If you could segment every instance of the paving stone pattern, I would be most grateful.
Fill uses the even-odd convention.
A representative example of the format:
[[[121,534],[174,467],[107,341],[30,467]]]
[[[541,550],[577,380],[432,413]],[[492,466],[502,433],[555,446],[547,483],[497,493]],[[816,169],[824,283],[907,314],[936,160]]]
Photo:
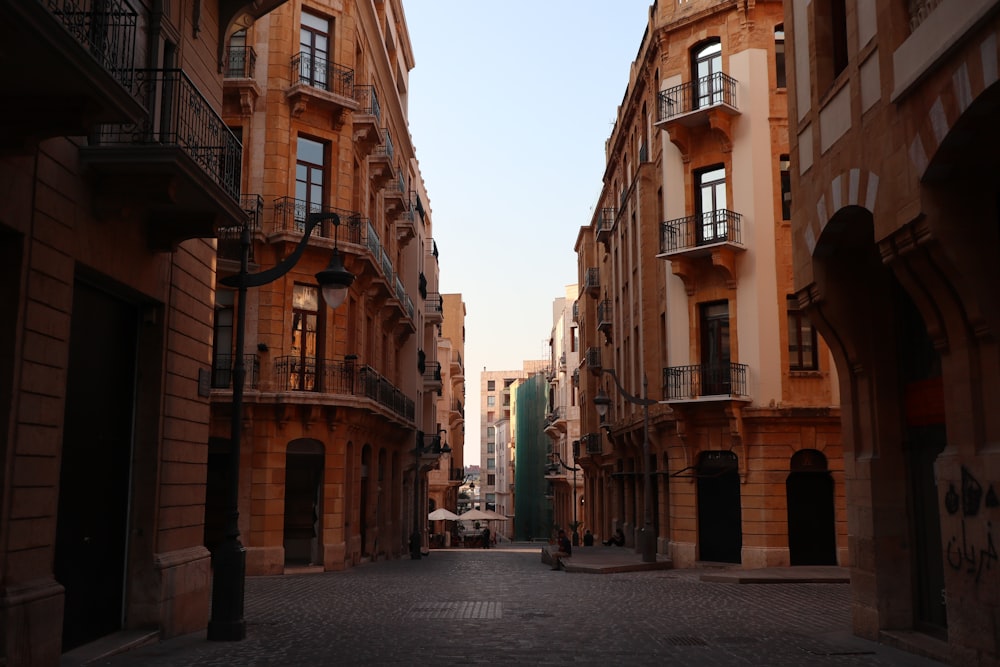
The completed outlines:
[[[600,575],[554,571],[540,561],[537,547],[521,550],[434,551],[429,557],[366,564],[344,572],[249,578],[246,585],[247,638],[240,642],[208,642],[202,633],[170,640],[102,660],[99,664],[158,666],[438,665],[477,664],[580,665],[763,666],[852,665],[922,667],[940,664],[850,635],[849,628],[849,587],[845,584],[724,584],[699,581],[700,570],[668,570]]]

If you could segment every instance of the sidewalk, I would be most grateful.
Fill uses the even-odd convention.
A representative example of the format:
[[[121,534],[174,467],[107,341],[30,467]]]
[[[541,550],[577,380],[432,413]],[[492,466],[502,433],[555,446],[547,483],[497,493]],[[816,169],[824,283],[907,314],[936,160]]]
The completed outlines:
[[[707,570],[700,577],[700,581],[712,583],[762,584],[771,583],[850,583],[849,568],[833,566],[804,566],[743,569],[738,564],[718,563],[700,563],[699,568]],[[657,555],[657,562],[643,562],[640,554],[628,547],[605,546],[581,547],[573,548],[572,556],[563,560],[566,572],[601,574],[673,569],[672,559]],[[549,565],[551,561],[544,545],[540,549],[542,562]],[[523,548],[538,548],[538,546],[525,543]]]

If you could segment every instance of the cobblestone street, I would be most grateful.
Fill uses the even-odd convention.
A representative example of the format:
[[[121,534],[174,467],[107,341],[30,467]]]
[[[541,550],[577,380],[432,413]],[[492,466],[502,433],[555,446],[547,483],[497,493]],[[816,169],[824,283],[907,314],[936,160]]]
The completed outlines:
[[[848,584],[729,584],[700,582],[701,570],[668,570],[598,575],[554,571],[540,561],[538,546],[521,549],[437,551],[419,561],[403,560],[367,564],[345,572],[247,579],[246,587],[247,639],[236,643],[207,642],[202,633],[154,644],[103,660],[99,664],[122,666],[260,665],[526,664],[541,665],[805,665],[927,666],[940,664],[850,635]]]

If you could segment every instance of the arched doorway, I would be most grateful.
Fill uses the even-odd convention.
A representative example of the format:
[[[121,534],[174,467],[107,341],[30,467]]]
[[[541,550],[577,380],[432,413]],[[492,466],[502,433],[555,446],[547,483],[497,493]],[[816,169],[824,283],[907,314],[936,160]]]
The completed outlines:
[[[826,457],[818,450],[808,449],[794,453],[791,459],[790,472],[786,480],[789,556],[791,565],[837,565],[836,536],[833,479],[827,467]]]
[[[737,455],[728,451],[707,451],[700,454],[696,468],[697,472],[698,530],[699,540],[699,560],[706,561],[740,563],[742,546],[741,505]]]
[[[321,442],[311,439],[301,439],[290,442],[286,450],[284,530],[283,542],[286,565],[322,564],[321,529],[323,475],[325,464],[325,449]]]
[[[371,555],[368,526],[369,528],[370,486],[370,478],[372,451],[370,446],[366,445],[362,447],[361,462],[359,522],[359,531],[362,557],[366,557]]]

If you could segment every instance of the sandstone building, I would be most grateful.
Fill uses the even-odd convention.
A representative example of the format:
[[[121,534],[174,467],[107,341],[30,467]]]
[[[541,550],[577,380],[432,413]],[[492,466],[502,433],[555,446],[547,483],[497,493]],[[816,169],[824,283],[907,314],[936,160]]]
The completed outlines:
[[[784,70],[784,16],[781,2],[739,3],[695,0],[653,3],[607,150],[604,184],[590,225],[580,229],[576,242],[581,296],[576,309],[580,332],[580,464],[585,470],[585,523],[603,538],[620,527],[644,556],[668,555],[679,568],[706,561],[737,563],[745,567],[849,563],[837,376],[830,352],[794,299],[788,181],[789,151]],[[607,405],[607,417],[598,418],[594,399]]]
[[[20,0],[0,2],[0,102],[0,179],[5,197],[0,213],[0,288],[4,313],[0,330],[0,664],[57,665],[62,653],[122,629],[144,629],[169,637],[206,628],[211,581],[210,554],[203,541],[205,478],[209,432],[216,229],[241,224],[241,142],[220,116],[224,92],[220,55],[233,29],[268,15],[281,1],[183,1],[154,3]]]
[[[994,0],[890,1],[815,0],[785,4],[785,25],[788,31],[789,103],[795,298],[830,344],[840,380],[855,632],[868,638],[897,642],[959,665],[1000,665],[1000,494],[998,334],[1000,327],[998,256],[1000,249],[1000,131],[997,124],[1000,95],[1000,4]]]
[[[248,292],[245,364],[252,370],[245,385],[239,507],[248,574],[280,574],[290,568],[342,569],[366,560],[396,557],[407,552],[414,532],[426,544],[427,470],[437,465],[444,443],[437,408],[444,381],[438,354],[444,307],[438,287],[438,248],[432,236],[431,211],[407,125],[408,74],[415,63],[401,2],[342,2],[292,0],[235,36],[228,46],[224,104],[226,122],[239,133],[246,147],[243,164],[243,202],[251,221],[253,270],[266,271],[287,256],[303,237],[310,214],[337,215],[316,227],[298,264],[282,278]],[[206,544],[217,544],[226,511],[218,492],[225,484],[230,437],[235,293],[220,281],[216,302]],[[314,276],[327,262],[335,250],[355,278],[343,306],[331,310],[320,297]],[[227,235],[219,244],[219,280],[239,269],[237,247]]]

